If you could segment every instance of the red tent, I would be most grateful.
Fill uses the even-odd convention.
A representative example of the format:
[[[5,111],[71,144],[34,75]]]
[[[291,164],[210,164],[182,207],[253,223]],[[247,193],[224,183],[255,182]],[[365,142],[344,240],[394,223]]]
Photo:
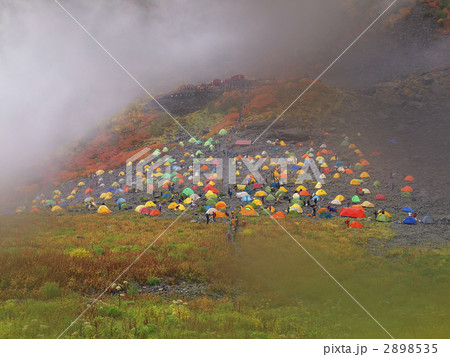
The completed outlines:
[[[152,216],[160,215],[162,214],[159,210],[155,209],[151,211],[149,215]]]
[[[331,172],[332,171],[328,168],[325,168],[323,171],[324,174],[327,174]]]
[[[285,216],[283,212],[279,211],[276,212],[276,213],[272,215],[272,218],[277,219],[281,219],[285,218]]]
[[[141,214],[150,214],[151,212],[150,208],[148,207],[144,207],[140,209],[139,212]]]
[[[339,215],[343,217],[359,218],[363,218],[366,217],[365,212],[357,208],[345,207],[340,210]]]
[[[351,228],[359,228],[359,229],[363,228],[363,227],[361,223],[357,221],[352,222],[348,227]]]
[[[255,183],[252,185],[252,189],[261,189],[261,185],[259,183]]]
[[[382,194],[378,194],[375,198],[375,200],[379,201],[384,200],[386,200],[386,197]]]

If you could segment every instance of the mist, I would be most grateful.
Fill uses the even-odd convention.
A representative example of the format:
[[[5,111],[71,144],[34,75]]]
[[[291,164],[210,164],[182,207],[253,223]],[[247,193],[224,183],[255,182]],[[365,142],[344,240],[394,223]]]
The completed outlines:
[[[252,0],[236,1],[176,0],[172,1],[62,0],[61,4],[83,26],[153,95],[175,88],[178,84],[208,82],[215,78],[226,78],[239,72],[255,78],[274,78],[292,75],[300,76],[305,74],[300,64],[308,60],[313,63],[315,54],[329,51],[330,58],[339,54],[339,45],[329,50],[329,44],[347,44],[364,28],[351,21],[340,1],[327,0],[287,1]],[[2,182],[11,182],[18,173],[23,175],[28,165],[39,162],[59,147],[81,137],[94,128],[97,122],[110,116],[137,98],[148,96],[53,0],[27,1],[5,0],[0,10],[0,162],[3,169]],[[380,9],[389,2],[380,1]],[[26,176],[34,176],[28,170]]]

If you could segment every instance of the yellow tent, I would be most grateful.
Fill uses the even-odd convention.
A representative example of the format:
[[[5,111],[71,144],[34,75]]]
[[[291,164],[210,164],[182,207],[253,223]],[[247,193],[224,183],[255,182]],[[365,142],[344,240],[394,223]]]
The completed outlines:
[[[299,212],[300,213],[304,212],[303,211],[300,205],[298,204],[293,204],[290,208],[290,210],[294,210]]]
[[[51,211],[53,212],[62,211],[62,208],[61,207],[56,205],[57,206],[52,207]]]
[[[120,172],[119,172],[118,176],[123,176],[126,174],[122,171]]]
[[[320,165],[320,167],[325,168],[329,167],[328,166],[325,162],[324,163]]]
[[[258,199],[256,199],[251,202],[258,206],[262,206],[262,201]]]
[[[168,205],[168,209],[174,209],[176,208],[178,204],[175,202],[173,202]]]
[[[140,210],[146,206],[143,205],[139,205],[135,208],[135,212],[139,213]]]
[[[283,140],[281,141],[280,142],[280,146],[286,146],[285,142]]]
[[[340,178],[340,174],[339,173],[335,173],[333,176],[334,179]]]
[[[145,207],[156,207],[156,204],[152,201],[147,201],[145,205]]]
[[[200,187],[204,186],[204,185],[201,181],[199,182],[198,182],[197,186]]]
[[[184,211],[185,210],[185,206],[181,204],[180,204],[174,209],[180,211]]]
[[[283,186],[279,188],[279,190],[285,192],[286,193],[289,191],[284,187]]]
[[[107,206],[103,205],[99,206],[99,207],[97,211],[97,213],[103,214],[107,214],[112,212]]]
[[[241,191],[245,190],[246,186],[247,185],[242,185],[238,184],[237,187],[237,189]]]
[[[348,148],[351,149],[356,149],[356,145],[354,144],[350,144]]]
[[[80,182],[79,181],[78,186],[83,186],[86,184],[84,182]]]
[[[322,188],[322,184],[319,182],[315,185],[315,189],[319,189]]]
[[[366,172],[362,172],[364,173],[361,173],[360,178],[369,178],[370,176],[370,174]]]
[[[363,207],[367,208],[371,208],[375,207],[374,204],[370,203],[369,201],[365,201],[360,205]]]
[[[223,201],[219,201],[215,206],[216,209],[225,209],[227,206],[225,202]]]
[[[329,159],[332,161],[336,161],[336,156],[333,156]]]
[[[323,189],[319,189],[315,194],[320,196],[323,195],[327,195],[327,194]]]
[[[265,164],[262,168],[262,170],[267,170],[270,168],[266,165]]]
[[[303,191],[307,191],[306,187],[302,185],[298,186],[295,190],[296,192]]]
[[[361,192],[364,192],[364,194],[370,194],[371,192],[369,189],[365,188],[361,190],[363,191]]]
[[[190,204],[192,201],[191,197],[187,197],[183,202],[185,204]]]
[[[352,179],[350,183],[350,185],[360,185],[361,184],[358,180],[354,179]]]
[[[108,193],[104,192],[106,193],[102,193],[99,198],[102,199],[103,199],[108,196]]]
[[[346,200],[345,199],[343,195],[339,195],[334,198],[342,202],[342,201]]]
[[[264,191],[259,191],[255,193],[255,197],[266,197],[267,195],[268,194]]]

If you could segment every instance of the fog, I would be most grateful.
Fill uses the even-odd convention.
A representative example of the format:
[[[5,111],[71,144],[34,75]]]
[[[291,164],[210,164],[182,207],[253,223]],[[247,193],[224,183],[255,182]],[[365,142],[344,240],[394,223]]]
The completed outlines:
[[[349,23],[349,14],[338,0],[281,1],[255,0],[233,1],[206,0],[180,1],[61,0],[61,4],[76,19],[153,95],[172,89],[181,83],[196,83],[243,73],[251,77],[270,78],[304,74],[300,64],[307,60],[313,63],[316,54],[329,50],[330,59],[339,54],[339,46],[329,46],[337,43],[348,44],[363,28],[354,19]],[[26,1],[2,0],[0,11],[0,159],[3,181],[11,181],[15,174],[23,172],[29,163],[37,163],[61,145],[69,143],[94,128],[97,122],[108,117],[131,101],[147,95],[53,0]],[[379,1],[380,10],[390,2]],[[365,26],[370,22],[360,18]]]

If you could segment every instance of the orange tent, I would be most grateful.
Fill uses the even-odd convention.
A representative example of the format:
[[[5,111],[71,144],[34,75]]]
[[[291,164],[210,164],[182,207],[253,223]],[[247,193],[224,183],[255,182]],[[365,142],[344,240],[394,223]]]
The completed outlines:
[[[271,218],[277,219],[281,219],[285,218],[285,216],[283,212],[279,211],[278,211],[270,217],[273,217]]]
[[[354,172],[350,169],[345,169],[343,172],[343,173],[348,174],[353,174]]]
[[[361,165],[366,166],[370,165],[369,161],[368,161],[364,159],[363,159],[360,161]]]
[[[317,215],[320,215],[322,212],[327,211],[327,208],[322,208],[317,211]]]
[[[401,191],[406,192],[413,192],[413,188],[409,186],[406,186],[402,188]]]
[[[302,191],[298,194],[301,196],[310,196],[310,193],[307,191]]]
[[[155,209],[151,211],[149,215],[152,216],[160,215],[162,214],[159,210]]]
[[[240,212],[241,215],[248,216],[258,216],[257,212],[255,210],[245,209],[241,209]]]
[[[225,213],[221,211],[217,210],[215,211],[216,217],[217,218],[225,218],[227,217]]]
[[[351,228],[359,228],[359,229],[363,228],[363,227],[361,223],[357,221],[352,222],[348,227]]]
[[[351,208],[359,209],[363,211],[364,212],[365,212],[364,208],[360,205],[352,205]]]
[[[203,165],[201,168],[201,170],[207,170],[208,168],[208,166],[207,165]]]
[[[414,177],[410,175],[406,176],[404,179],[404,181],[408,181],[411,182],[415,181]]]

